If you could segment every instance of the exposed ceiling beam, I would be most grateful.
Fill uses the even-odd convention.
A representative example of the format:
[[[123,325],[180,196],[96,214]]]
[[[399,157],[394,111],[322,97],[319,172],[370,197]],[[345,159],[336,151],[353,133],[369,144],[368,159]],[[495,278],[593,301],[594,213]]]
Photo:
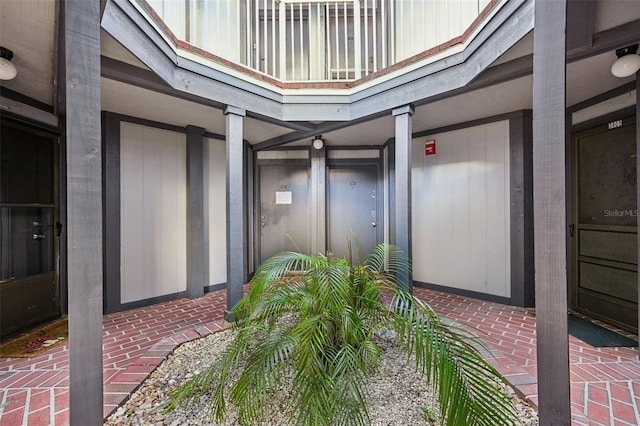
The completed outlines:
[[[613,53],[618,48],[624,47],[640,41],[640,19],[638,19],[619,26],[594,34],[591,48],[578,52],[574,52],[567,56],[567,61],[572,62],[611,51]]]
[[[255,151],[267,150],[277,148],[286,144],[299,141],[303,139],[310,138],[322,133],[321,131],[315,130],[313,131],[301,132],[299,131],[293,132],[266,140],[252,145],[252,149]]]
[[[25,95],[5,87],[0,87],[0,97],[10,99],[21,103],[41,110],[55,115],[54,107],[38,100]]]
[[[290,143],[299,141],[303,139],[310,138],[321,134],[339,130],[345,128],[380,118],[391,114],[391,111],[384,111],[376,114],[351,121],[329,122],[319,123],[313,131],[301,132],[294,132],[258,143],[252,145],[252,149],[256,151],[273,149]]]
[[[590,49],[592,46],[596,14],[596,2],[592,0],[567,0],[567,27],[566,32],[567,54],[569,55],[578,53]]]
[[[532,73],[533,59],[533,54],[529,54],[505,63],[500,64],[489,68],[470,83],[467,87],[471,88],[474,90],[502,83],[530,75]]]
[[[153,72],[117,60],[106,56],[101,56],[101,76],[108,79],[117,81],[145,89],[172,96],[176,96],[177,91],[168,85]],[[197,97],[193,95],[186,95],[181,98],[196,101],[200,103],[213,106],[219,108],[223,107],[210,100]]]
[[[428,98],[424,99],[419,102],[415,103],[416,107],[461,94],[477,90],[524,77],[532,74],[533,60],[533,55],[530,54],[511,61],[490,67],[469,83],[466,86],[450,91]]]
[[[317,125],[311,122],[300,121],[296,121],[286,122],[266,116],[248,111],[247,112],[247,117],[253,118],[261,121],[269,123],[288,128],[294,130],[302,132],[313,132],[317,130]]]

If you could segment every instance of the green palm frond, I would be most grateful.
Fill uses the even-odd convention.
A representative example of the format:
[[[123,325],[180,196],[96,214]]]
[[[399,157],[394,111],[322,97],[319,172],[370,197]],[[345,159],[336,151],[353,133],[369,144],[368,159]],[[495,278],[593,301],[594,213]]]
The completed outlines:
[[[404,341],[407,353],[415,356],[417,366],[438,394],[443,424],[451,425],[512,425],[516,423],[513,405],[501,386],[503,380],[499,373],[481,357],[479,348],[485,349],[481,342],[469,333],[460,325],[443,323],[429,306],[417,298],[411,298],[411,308],[395,311],[395,322],[396,330]],[[410,296],[398,294],[398,298],[409,298]]]
[[[247,294],[233,309],[236,335],[220,359],[209,368],[174,391],[168,410],[180,403],[187,403],[206,393],[211,393],[211,413],[217,422],[225,418],[227,401],[236,406],[241,424],[256,424],[264,418],[272,395],[287,388],[291,422],[300,425],[364,425],[369,423],[369,412],[366,405],[367,375],[375,370],[380,360],[380,351],[375,337],[386,330],[394,330],[399,343],[404,345],[408,357],[414,357],[417,369],[437,393],[443,425],[456,426],[512,425],[517,423],[515,410],[500,385],[503,380],[496,370],[483,360],[481,354],[486,348],[461,324],[442,321],[427,304],[404,291],[402,278],[410,275],[410,261],[402,251],[392,245],[379,245],[364,261],[353,264],[350,260],[320,255],[311,256],[294,252],[282,252],[265,261],[256,271]],[[385,295],[393,295],[392,309],[384,304]],[[233,382],[230,378],[237,369],[240,374]],[[358,249],[357,258],[362,259]]]

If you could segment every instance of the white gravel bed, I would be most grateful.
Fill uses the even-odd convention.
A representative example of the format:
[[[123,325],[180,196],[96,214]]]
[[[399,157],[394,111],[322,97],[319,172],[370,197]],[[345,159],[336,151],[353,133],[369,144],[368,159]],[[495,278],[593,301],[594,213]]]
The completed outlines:
[[[208,415],[208,405],[209,399],[206,395],[197,403],[180,407],[168,413],[159,410],[170,391],[204,369],[213,361],[218,359],[222,351],[233,335],[233,331],[224,331],[181,345],[157,368],[123,406],[119,407],[104,423],[108,426],[141,425],[149,426],[214,425]],[[414,363],[406,360],[406,356],[392,341],[382,339],[379,344],[382,354],[378,373],[370,377],[368,400],[372,425],[400,426],[413,425],[437,425],[428,421],[421,408],[425,407],[437,411],[437,405],[430,391],[415,370]],[[288,425],[288,414],[285,409],[285,400],[276,396],[271,404],[272,408],[263,425]],[[525,425],[538,426],[537,414],[533,409],[514,395],[513,400]],[[224,425],[238,425],[237,418],[233,405],[227,404],[227,416]]]

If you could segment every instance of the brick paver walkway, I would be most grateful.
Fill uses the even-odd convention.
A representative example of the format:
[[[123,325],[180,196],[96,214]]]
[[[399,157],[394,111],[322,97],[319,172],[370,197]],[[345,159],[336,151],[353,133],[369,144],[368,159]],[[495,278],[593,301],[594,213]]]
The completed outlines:
[[[640,424],[640,365],[637,348],[595,348],[569,335],[572,425],[636,426]],[[483,333],[479,336],[488,346],[497,350],[495,359],[491,361],[528,401],[537,406],[537,377],[535,318],[532,310],[513,307],[417,288],[415,294],[427,301],[443,316],[462,320],[478,328]]]
[[[104,316],[104,350],[105,416],[130,395],[151,371],[180,343],[206,335],[221,328],[226,296],[224,290],[193,300],[184,299]],[[570,336],[572,416],[574,425],[640,425],[640,365],[636,348],[594,348]],[[516,387],[520,393],[535,405],[537,401],[535,319],[533,311],[417,288],[415,293],[434,307],[442,316],[462,320],[475,326],[482,332],[481,337],[496,355],[491,361]],[[68,425],[68,351],[66,345],[59,345],[33,359],[0,359],[0,426],[33,425]]]
[[[168,338],[180,339],[187,340],[194,338],[196,328],[206,335],[203,327],[216,328],[215,324],[221,324],[226,303],[226,292],[222,290],[194,300],[182,299],[120,313],[105,315],[103,322],[103,365],[105,389],[104,401],[105,407],[105,417],[137,387],[166,355],[162,347],[158,347],[158,342]],[[0,426],[20,426],[68,425],[69,394],[68,389],[69,358],[67,345],[59,345],[33,359],[0,359],[0,407]]]

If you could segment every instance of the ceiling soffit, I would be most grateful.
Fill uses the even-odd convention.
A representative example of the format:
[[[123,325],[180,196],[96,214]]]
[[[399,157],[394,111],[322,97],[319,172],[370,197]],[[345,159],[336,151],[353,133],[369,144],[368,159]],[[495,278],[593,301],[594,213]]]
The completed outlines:
[[[1,81],[2,87],[21,94],[52,107],[54,103],[56,56],[57,52],[56,37],[58,2],[52,0],[42,1],[10,0],[0,0],[0,45],[13,51],[14,55],[12,62],[18,70],[18,77],[8,81]]]

